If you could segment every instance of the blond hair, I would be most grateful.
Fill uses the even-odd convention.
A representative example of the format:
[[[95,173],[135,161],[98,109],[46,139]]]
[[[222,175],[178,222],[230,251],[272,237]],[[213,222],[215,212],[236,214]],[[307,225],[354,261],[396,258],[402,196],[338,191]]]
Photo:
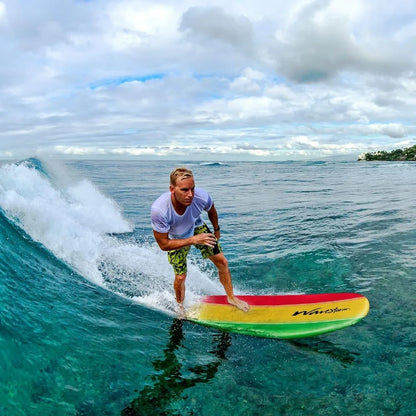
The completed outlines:
[[[189,178],[193,178],[193,173],[191,170],[184,167],[178,167],[171,172],[170,177],[170,183],[172,186],[176,186],[177,181]]]

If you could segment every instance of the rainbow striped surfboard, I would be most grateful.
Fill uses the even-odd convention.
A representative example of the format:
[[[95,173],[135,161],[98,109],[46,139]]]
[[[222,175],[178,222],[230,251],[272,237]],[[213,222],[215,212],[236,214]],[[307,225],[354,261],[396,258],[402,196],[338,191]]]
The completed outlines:
[[[347,327],[356,323],[366,316],[369,310],[369,300],[362,295],[354,293],[331,293],[329,294],[273,295],[257,296],[249,295],[237,297],[249,303],[251,310],[246,313],[228,304],[226,296],[208,296],[203,298],[200,303],[191,307],[187,314],[187,319],[191,321],[227,332],[234,332],[242,334],[262,337],[288,339],[315,336]]]

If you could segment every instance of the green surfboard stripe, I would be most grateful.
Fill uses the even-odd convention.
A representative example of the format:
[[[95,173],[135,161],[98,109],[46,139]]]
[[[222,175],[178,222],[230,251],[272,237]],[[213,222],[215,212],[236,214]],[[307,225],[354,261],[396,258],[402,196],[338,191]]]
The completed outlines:
[[[205,326],[212,327],[227,332],[233,332],[248,335],[270,338],[277,338],[286,339],[306,337],[319,335],[347,327],[356,323],[362,319],[361,317],[359,318],[347,319],[343,320],[300,323],[293,324],[289,323],[261,324],[245,323],[235,323],[196,320],[194,321]]]

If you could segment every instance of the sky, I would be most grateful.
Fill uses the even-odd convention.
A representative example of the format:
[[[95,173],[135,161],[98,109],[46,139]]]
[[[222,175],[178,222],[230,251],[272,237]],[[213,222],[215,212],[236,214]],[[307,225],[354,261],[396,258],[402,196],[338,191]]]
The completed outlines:
[[[0,158],[16,159],[41,155],[57,157],[95,157],[225,161],[230,160],[293,160],[356,157],[361,153],[416,145],[416,3],[412,0],[230,0],[226,1],[194,0],[0,0]]]

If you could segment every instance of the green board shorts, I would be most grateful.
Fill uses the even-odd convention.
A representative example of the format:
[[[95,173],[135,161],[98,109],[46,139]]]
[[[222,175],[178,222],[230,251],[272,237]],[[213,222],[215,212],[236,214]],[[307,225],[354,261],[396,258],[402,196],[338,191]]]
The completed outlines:
[[[190,250],[191,246],[187,246],[176,250],[168,251],[168,261],[172,266],[176,275],[184,275],[187,271],[187,256]],[[195,247],[200,250],[203,258],[205,259],[222,252],[222,249],[218,240],[217,241],[215,247],[208,247],[210,246],[196,244]],[[194,229],[194,235],[205,233],[211,233],[211,232],[206,224],[202,225]]]

